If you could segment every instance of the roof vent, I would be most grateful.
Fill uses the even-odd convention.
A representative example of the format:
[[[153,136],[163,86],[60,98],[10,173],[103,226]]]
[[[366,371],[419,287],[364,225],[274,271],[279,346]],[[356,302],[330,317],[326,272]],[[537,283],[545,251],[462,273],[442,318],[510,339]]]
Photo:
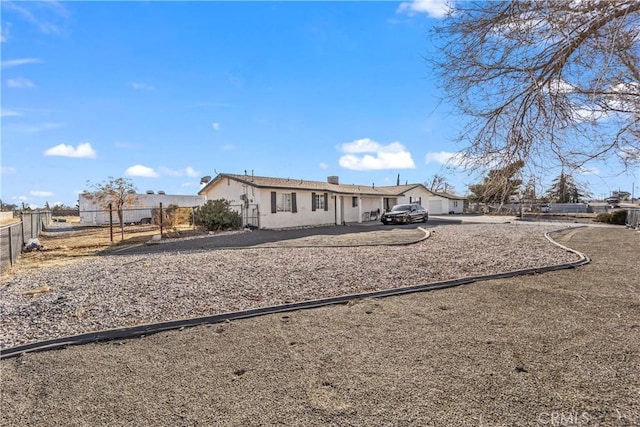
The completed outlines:
[[[154,193],[154,191],[152,190],[148,190],[147,189],[146,194],[151,195],[155,194]]]
[[[327,182],[330,184],[332,184],[339,185],[339,177],[337,176],[328,176],[327,178]]]
[[[164,195],[166,194],[165,191],[161,190],[160,190],[156,193],[159,195]]]

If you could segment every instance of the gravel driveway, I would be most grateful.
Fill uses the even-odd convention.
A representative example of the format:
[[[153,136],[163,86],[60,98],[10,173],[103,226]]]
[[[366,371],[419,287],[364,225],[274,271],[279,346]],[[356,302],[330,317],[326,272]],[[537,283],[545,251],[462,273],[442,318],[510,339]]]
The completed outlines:
[[[428,239],[410,246],[323,247],[327,241],[327,235],[314,236],[323,244],[316,248],[309,237],[278,242],[282,247],[256,247],[249,249],[175,252],[166,250],[154,254],[98,256],[68,265],[18,274],[3,281],[0,290],[0,316],[3,320],[0,336],[0,347],[4,348],[35,341],[100,330],[207,315],[314,299],[408,286],[464,277],[558,264],[576,260],[576,256],[553,245],[544,237],[544,232],[558,228],[538,225],[507,225],[484,224],[459,226],[452,225],[433,228]],[[342,244],[349,239],[356,245],[369,233],[334,236]],[[401,229],[395,234],[414,233],[424,236],[419,230]],[[389,230],[372,232],[381,239],[380,233],[394,233]]]
[[[348,304],[168,332],[132,340],[103,343],[29,355],[0,362],[2,377],[1,425],[133,425],[140,426],[209,425],[248,426],[286,425],[383,426],[512,426],[559,425],[630,426],[640,424],[640,266],[637,262],[640,234],[620,229],[591,228],[567,231],[559,238],[566,244],[590,255],[593,263],[577,269],[486,282],[434,292],[359,301]],[[450,249],[462,257],[481,250],[475,262],[493,265],[492,259],[523,258],[524,248],[536,247],[535,257],[551,251],[555,263],[563,256],[536,239],[537,232],[520,235],[515,226],[506,226],[507,233],[482,226],[465,228],[466,237],[483,242],[477,246],[455,240],[457,232],[437,229],[432,238],[419,245],[432,245],[411,268],[396,269],[396,282],[403,273],[435,269],[439,263],[461,269],[463,263],[451,264],[437,250]],[[317,259],[313,255],[277,263],[276,272],[304,259]],[[308,286],[325,275],[306,270]],[[496,252],[498,236],[511,251]],[[343,255],[364,260],[358,250]],[[337,263],[342,268],[356,268],[357,263]],[[435,245],[438,234],[449,244]],[[241,255],[230,250],[217,255]],[[334,264],[330,270],[320,272],[340,272]],[[160,261],[171,263],[169,255]],[[379,264],[388,258],[374,258]],[[160,262],[148,266],[159,268]]]

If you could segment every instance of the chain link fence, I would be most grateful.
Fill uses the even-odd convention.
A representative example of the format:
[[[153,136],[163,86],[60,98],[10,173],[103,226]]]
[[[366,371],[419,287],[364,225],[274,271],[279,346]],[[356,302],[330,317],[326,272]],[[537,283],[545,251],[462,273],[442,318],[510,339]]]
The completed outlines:
[[[7,269],[13,266],[22,252],[25,245],[30,239],[37,238],[40,234],[51,221],[52,216],[50,211],[39,211],[35,212],[24,212],[20,214],[19,221],[5,226],[0,227],[0,271],[3,272]]]

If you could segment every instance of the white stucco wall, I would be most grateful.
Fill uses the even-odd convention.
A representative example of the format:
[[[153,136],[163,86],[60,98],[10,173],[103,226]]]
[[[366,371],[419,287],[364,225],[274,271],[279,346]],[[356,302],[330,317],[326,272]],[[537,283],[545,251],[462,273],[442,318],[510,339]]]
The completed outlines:
[[[204,196],[206,200],[224,199],[230,202],[231,205],[240,205],[244,203],[241,196],[245,194],[250,204],[260,204],[260,190],[254,187],[229,178],[223,177],[222,179],[214,184],[209,188]]]
[[[440,215],[448,213],[448,199],[444,197],[435,195],[429,197],[427,206],[430,214],[433,215]]]
[[[428,209],[430,213],[432,213],[429,201],[434,197],[429,191],[422,187],[417,187],[404,193],[404,196],[398,197],[397,204],[405,204],[414,203],[422,205],[424,208]]]
[[[449,199],[448,208],[448,213],[453,212],[454,214],[458,214],[463,213],[464,207],[464,200],[461,200]]]
[[[327,193],[327,211],[323,208],[312,210],[312,192],[323,197],[324,192],[315,192],[307,190],[271,189],[260,189],[260,227],[270,229],[325,225],[330,224],[335,224],[335,215],[336,201],[332,193]],[[271,213],[271,192],[276,191],[276,197],[279,198],[281,194],[286,193],[290,194],[295,192],[296,198],[297,212],[282,211]]]

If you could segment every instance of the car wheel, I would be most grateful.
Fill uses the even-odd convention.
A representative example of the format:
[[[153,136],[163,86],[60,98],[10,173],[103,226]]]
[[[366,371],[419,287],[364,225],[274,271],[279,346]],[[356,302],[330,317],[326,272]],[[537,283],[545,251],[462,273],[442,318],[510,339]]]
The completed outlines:
[[[428,221],[428,215],[424,215],[423,218],[422,222],[425,223]]]

